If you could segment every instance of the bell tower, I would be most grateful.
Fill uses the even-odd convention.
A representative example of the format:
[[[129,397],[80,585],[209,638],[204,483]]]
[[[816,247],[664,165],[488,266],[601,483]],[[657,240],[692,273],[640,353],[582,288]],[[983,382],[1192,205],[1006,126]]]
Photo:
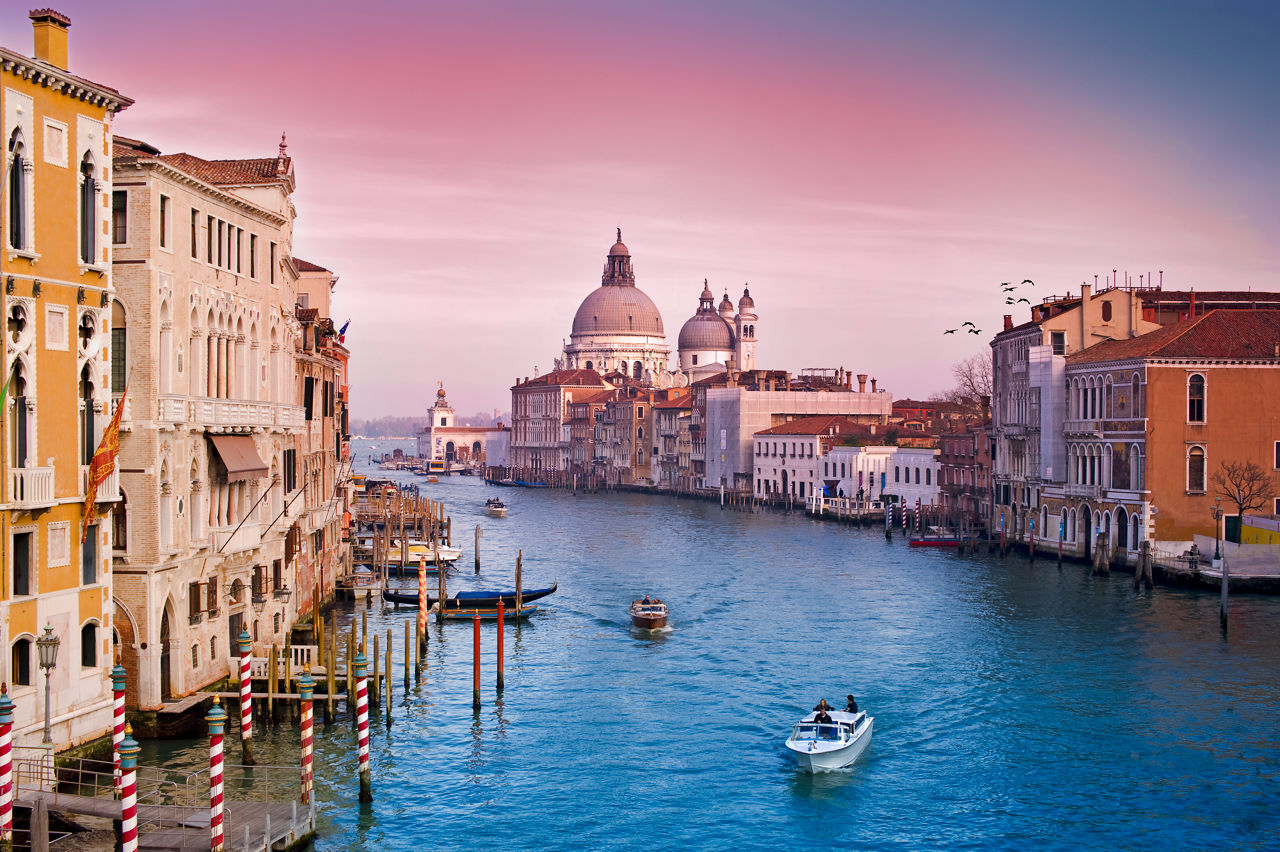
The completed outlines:
[[[749,289],[744,284],[744,292],[738,303],[738,311],[735,319],[737,348],[737,359],[738,369],[742,371],[750,371],[755,369],[757,333],[756,327],[758,318],[753,300],[749,293]]]

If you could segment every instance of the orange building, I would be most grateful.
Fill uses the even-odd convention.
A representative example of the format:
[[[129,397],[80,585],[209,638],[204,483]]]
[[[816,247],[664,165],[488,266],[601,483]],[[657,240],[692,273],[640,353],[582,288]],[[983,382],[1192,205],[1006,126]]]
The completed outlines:
[[[1133,338],[1100,343],[1067,358],[1067,414],[1064,426],[1067,456],[1065,499],[1046,499],[1041,529],[1052,517],[1061,522],[1067,550],[1092,557],[1094,547],[1105,543],[1117,558],[1133,559],[1143,539],[1152,539],[1159,550],[1177,553],[1189,546],[1195,534],[1214,536],[1215,475],[1225,462],[1254,462],[1272,478],[1267,510],[1280,498],[1280,310],[1218,310]],[[1222,499],[1222,509],[1235,516],[1230,500]]]

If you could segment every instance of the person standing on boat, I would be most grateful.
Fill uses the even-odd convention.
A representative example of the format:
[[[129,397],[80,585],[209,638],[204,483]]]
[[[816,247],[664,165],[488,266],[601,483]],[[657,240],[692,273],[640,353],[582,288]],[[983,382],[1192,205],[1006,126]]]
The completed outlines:
[[[855,714],[859,712],[857,703],[853,695],[849,694],[847,698],[846,708],[845,712]]]
[[[832,724],[833,720],[825,708],[823,709],[819,709],[815,715],[814,722],[820,724]]]
[[[649,596],[646,594],[641,602],[641,603],[645,605],[649,605],[651,602]]]
[[[830,704],[823,698],[814,708],[814,712],[824,712],[828,711],[832,708]]]

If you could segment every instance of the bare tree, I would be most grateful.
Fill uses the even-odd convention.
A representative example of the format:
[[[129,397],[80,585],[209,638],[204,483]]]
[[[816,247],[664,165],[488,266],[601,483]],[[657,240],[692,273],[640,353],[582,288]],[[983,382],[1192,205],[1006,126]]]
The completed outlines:
[[[950,389],[933,394],[933,399],[967,407],[975,416],[981,414],[983,397],[989,400],[992,393],[992,364],[990,350],[973,355],[953,365],[952,372],[955,383]]]
[[[1245,512],[1266,507],[1268,499],[1273,490],[1271,475],[1255,462],[1235,461],[1223,461],[1211,477],[1211,481],[1215,488],[1215,493],[1227,501],[1235,504],[1242,519]]]

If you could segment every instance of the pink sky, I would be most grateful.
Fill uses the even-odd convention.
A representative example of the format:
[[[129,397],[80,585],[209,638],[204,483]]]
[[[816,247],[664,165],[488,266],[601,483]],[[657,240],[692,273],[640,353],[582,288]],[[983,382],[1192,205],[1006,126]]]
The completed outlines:
[[[461,413],[507,407],[512,380],[552,368],[579,302],[595,287],[616,226],[633,253],[638,284],[661,309],[671,347],[706,278],[735,299],[748,281],[759,312],[759,366],[777,369],[840,365],[873,375],[897,397],[925,395],[950,386],[950,365],[982,348],[1006,311],[998,283],[1032,278],[1040,295],[1065,292],[1116,267],[1136,275],[1163,269],[1166,287],[1273,289],[1278,265],[1275,200],[1276,166],[1256,140],[1275,137],[1274,104],[1257,78],[1274,79],[1275,63],[1248,35],[1271,26],[1244,3],[1215,31],[1212,7],[1159,4],[1167,22],[1140,25],[1087,2],[1068,17],[1011,3],[942,4],[598,3],[338,3],[101,4],[78,0],[55,7],[71,16],[71,68],[137,100],[117,121],[116,132],[208,158],[271,155],[284,129],[297,174],[295,253],[340,275],[335,320],[350,319],[354,418],[423,413],[439,379]],[[30,22],[12,9],[0,22],[4,45],[30,52]],[[967,318],[985,329],[981,338],[940,333]],[[1141,52],[1116,50],[1128,27],[1142,33]]]

